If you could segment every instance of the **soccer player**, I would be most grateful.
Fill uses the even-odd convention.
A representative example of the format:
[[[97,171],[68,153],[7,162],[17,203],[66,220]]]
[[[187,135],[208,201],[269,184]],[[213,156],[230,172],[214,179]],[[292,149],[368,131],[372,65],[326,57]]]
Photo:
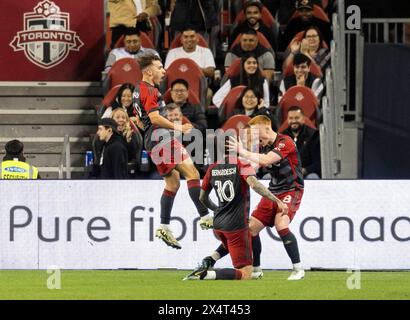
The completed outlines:
[[[183,280],[246,280],[251,278],[252,270],[252,252],[251,235],[248,224],[249,206],[249,186],[259,194],[276,204],[278,208],[282,208],[285,215],[287,211],[287,207],[264,186],[255,178],[255,171],[249,163],[245,163],[238,159],[236,155],[232,156],[225,152],[225,156],[223,160],[215,163],[209,167],[203,180],[200,198],[203,203],[210,209],[214,211],[214,228],[216,236],[220,239],[223,245],[229,252],[235,269],[223,269],[212,271],[202,268],[196,269]],[[213,188],[218,196],[218,207],[210,200],[209,195]]]
[[[246,150],[241,143],[234,139],[229,142],[231,150],[236,150],[239,156],[259,164],[262,168],[263,173],[269,173],[271,177],[269,186],[269,190],[281,200],[288,208],[288,215],[278,214],[279,209],[275,202],[262,198],[256,209],[253,212],[249,224],[249,228],[254,239],[253,244],[259,243],[259,250],[253,250],[254,257],[254,261],[260,261],[260,255],[261,249],[258,234],[265,227],[275,227],[293,264],[293,271],[287,280],[300,280],[304,278],[305,273],[301,264],[297,241],[294,235],[289,229],[289,225],[296,213],[300,205],[303,193],[304,182],[301,167],[301,162],[295,144],[291,138],[285,135],[279,134],[272,130],[270,118],[262,115],[252,118],[248,124],[252,129],[256,129],[259,135],[260,143],[260,154]],[[204,258],[202,262],[202,267],[209,268],[213,266],[217,260],[227,254],[225,248],[220,248],[210,256]],[[254,262],[254,274],[252,278],[262,275],[261,269]]]
[[[201,217],[200,221],[200,225],[202,229],[212,228],[212,216],[208,214],[208,209],[199,201],[200,189],[200,176],[187,152],[180,142],[173,135],[174,131],[185,133],[189,133],[192,129],[192,124],[175,124],[169,121],[165,116],[165,104],[159,91],[154,85],[159,85],[165,74],[164,68],[160,58],[155,55],[144,55],[139,58],[140,67],[143,74],[142,81],[136,86],[133,96],[134,112],[141,120],[144,126],[144,144],[159,172],[165,181],[165,187],[161,199],[161,225],[156,231],[156,237],[161,238],[167,245],[180,250],[181,246],[174,236],[169,226],[173,202],[180,185],[180,173],[186,178],[188,187],[189,194]]]

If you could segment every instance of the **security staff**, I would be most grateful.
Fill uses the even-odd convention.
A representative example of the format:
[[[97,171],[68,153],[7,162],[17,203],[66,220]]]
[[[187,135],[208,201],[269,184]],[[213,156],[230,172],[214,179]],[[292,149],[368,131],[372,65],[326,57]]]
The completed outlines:
[[[24,147],[23,143],[18,140],[10,140],[5,146],[6,154],[3,159],[3,162],[0,163],[0,179],[38,179],[39,177],[37,168],[25,162],[25,158],[23,152]]]

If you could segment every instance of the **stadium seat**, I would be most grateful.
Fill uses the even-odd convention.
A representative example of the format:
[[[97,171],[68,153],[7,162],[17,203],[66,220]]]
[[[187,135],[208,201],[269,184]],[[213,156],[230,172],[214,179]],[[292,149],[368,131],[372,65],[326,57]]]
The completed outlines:
[[[135,86],[142,78],[142,73],[140,69],[139,63],[133,58],[124,58],[115,62],[112,66],[108,73],[107,78],[109,84],[108,88],[111,88],[117,85],[125,83],[130,83]]]
[[[116,97],[121,86],[121,84],[117,84],[109,90],[109,91],[105,96],[103,99],[101,104],[100,105],[96,105],[95,107],[98,118],[102,118],[101,117],[104,113],[106,109],[106,108],[110,107],[112,103]]]
[[[188,101],[192,104],[196,105],[200,105],[200,101],[198,97],[193,91],[190,87],[188,90]],[[164,94],[163,97],[165,103],[167,104],[171,102],[171,88],[168,88]]]
[[[178,34],[173,40],[170,45],[170,49],[172,49],[183,46],[182,45],[181,40],[181,34]],[[198,45],[204,47],[209,48],[208,44],[204,37],[201,34],[197,33],[198,40]]]
[[[249,116],[245,115],[235,115],[230,117],[229,117],[222,127],[222,130],[225,131],[232,129],[236,130],[237,135],[239,135],[239,130],[244,128],[250,120],[251,119]]]
[[[310,119],[315,126],[317,126],[318,120],[318,100],[311,89],[303,86],[293,86],[285,92],[279,104],[278,112],[277,117],[279,119],[280,127],[287,119],[287,114],[290,107],[294,106],[298,106],[304,111],[305,117]]]
[[[283,133],[288,127],[288,124],[286,119],[281,125],[279,129],[278,130],[279,133]],[[306,116],[305,121],[305,125],[311,128],[316,129],[317,129],[313,122],[308,118]]]
[[[226,71],[224,75],[221,80],[220,86],[221,86],[229,79],[227,78],[231,78],[240,74],[241,66],[241,58],[236,58],[238,59],[235,59]]]
[[[200,101],[203,109],[205,112],[206,99],[208,87],[207,79],[197,64],[193,60],[186,58],[182,58],[176,60],[170,65],[166,71],[165,77],[161,85],[161,92],[166,91],[170,86],[173,81],[177,79],[185,79],[189,84],[190,89],[196,94]]]
[[[142,47],[147,48],[155,49],[155,47],[150,37],[144,32],[140,32],[140,36],[141,42]],[[117,48],[124,47],[124,42],[123,44],[124,39],[124,35],[122,35],[117,41],[115,44],[114,48]]]
[[[322,78],[323,76],[321,69],[314,61],[311,61],[310,70],[310,71],[313,75],[317,77]],[[293,61],[289,63],[288,64],[283,71],[283,76],[286,77],[294,74],[293,63]]]
[[[299,32],[298,32],[292,40],[291,42],[295,40],[302,41],[303,37],[303,35],[305,31],[301,31]],[[329,49],[328,45],[323,39],[322,44],[322,46],[325,48]],[[289,44],[288,49],[290,45],[291,44]]]
[[[239,99],[246,87],[246,86],[241,85],[233,88],[231,90],[225,98],[222,103],[219,109],[219,121],[221,124],[225,122],[232,114],[234,109],[238,106]]]
[[[151,41],[154,46],[153,49],[161,47],[160,46],[160,37],[162,33],[162,28],[161,24],[156,16],[152,16],[154,17],[150,17],[151,24],[152,26],[152,30],[148,32],[148,35]]]
[[[257,32],[258,41],[260,45],[273,52],[274,53],[272,48],[269,42],[266,38],[261,32]],[[240,42],[240,40],[241,34],[239,34],[230,47],[231,49]]]
[[[313,16],[316,17],[316,18],[329,23],[330,21],[328,17],[324,11],[321,7],[315,4],[313,7]],[[289,21],[300,16],[299,12],[295,11],[294,13],[289,20]]]

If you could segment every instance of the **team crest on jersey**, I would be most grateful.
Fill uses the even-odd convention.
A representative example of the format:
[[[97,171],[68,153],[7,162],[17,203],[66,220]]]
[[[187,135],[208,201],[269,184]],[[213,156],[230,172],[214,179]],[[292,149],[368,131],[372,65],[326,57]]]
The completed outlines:
[[[69,13],[61,12],[59,7],[52,1],[45,0],[40,2],[34,7],[33,12],[24,13],[24,30],[16,32],[17,34],[9,45],[13,48],[15,52],[20,51],[24,51],[25,55],[31,62],[40,67],[46,69],[54,67],[64,61],[71,51],[78,51],[84,44],[79,37],[76,32],[70,30],[70,17]]]

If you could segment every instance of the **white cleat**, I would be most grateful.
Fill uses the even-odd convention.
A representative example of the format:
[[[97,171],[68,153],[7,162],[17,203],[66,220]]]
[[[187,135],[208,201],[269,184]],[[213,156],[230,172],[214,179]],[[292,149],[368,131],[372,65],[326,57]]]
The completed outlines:
[[[305,275],[305,271],[302,269],[296,269],[298,270],[293,270],[291,274],[288,278],[287,280],[294,281],[298,280],[302,280],[303,279]]]
[[[261,270],[259,271],[253,271],[251,275],[251,279],[254,280],[262,279],[263,275],[263,271]]]

